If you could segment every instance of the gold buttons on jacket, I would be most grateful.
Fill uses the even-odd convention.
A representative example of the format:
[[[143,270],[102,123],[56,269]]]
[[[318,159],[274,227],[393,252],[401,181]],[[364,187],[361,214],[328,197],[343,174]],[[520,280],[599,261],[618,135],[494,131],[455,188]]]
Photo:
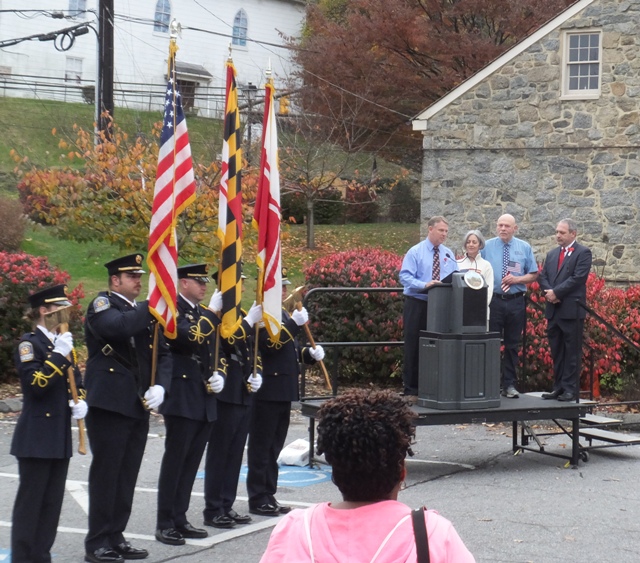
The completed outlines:
[[[114,372],[114,369],[113,368],[109,368],[109,372]]]

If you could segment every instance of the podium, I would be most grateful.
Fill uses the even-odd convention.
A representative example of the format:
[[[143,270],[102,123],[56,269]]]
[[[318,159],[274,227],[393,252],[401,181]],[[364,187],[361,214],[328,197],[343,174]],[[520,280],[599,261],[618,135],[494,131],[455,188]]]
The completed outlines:
[[[420,332],[419,345],[419,384],[417,404],[424,407],[446,410],[493,408],[500,405],[500,334],[487,332],[487,285],[478,273],[454,272],[450,277],[450,282],[433,287],[429,292],[426,330]]]

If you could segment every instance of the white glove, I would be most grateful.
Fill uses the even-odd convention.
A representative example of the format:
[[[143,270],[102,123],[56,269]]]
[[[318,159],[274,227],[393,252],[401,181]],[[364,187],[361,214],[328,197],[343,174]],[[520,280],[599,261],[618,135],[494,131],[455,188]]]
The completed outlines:
[[[62,334],[57,336],[54,343],[54,347],[53,351],[59,353],[64,356],[68,356],[71,352],[73,348],[73,337],[70,332],[66,332]]]
[[[309,317],[306,308],[303,307],[302,309],[293,311],[291,316],[295,323],[299,326],[301,326],[308,322]]]
[[[87,413],[88,409],[88,405],[84,400],[80,399],[77,404],[72,400],[69,401],[69,405],[71,409],[72,416],[74,420],[84,419]]]
[[[225,379],[216,371],[214,371],[212,376],[208,379],[211,389],[214,393],[219,393],[224,389]]]
[[[208,307],[211,310],[216,313],[222,311],[223,305],[223,301],[222,294],[217,288],[213,294],[210,300]]]
[[[248,383],[250,384],[251,392],[257,392],[260,388],[262,384],[262,376],[259,374],[252,374],[248,379]]]
[[[262,305],[257,305],[255,301],[254,302],[250,309],[245,317],[245,320],[250,327],[254,327],[255,323],[261,321],[263,316]]]
[[[154,385],[147,390],[144,396],[145,401],[150,409],[158,409],[163,402],[164,401],[165,391],[163,387],[159,385]]]
[[[309,352],[312,358],[317,361],[321,361],[324,359],[325,355],[323,348],[319,345],[316,345],[315,350],[314,348],[310,348]]]

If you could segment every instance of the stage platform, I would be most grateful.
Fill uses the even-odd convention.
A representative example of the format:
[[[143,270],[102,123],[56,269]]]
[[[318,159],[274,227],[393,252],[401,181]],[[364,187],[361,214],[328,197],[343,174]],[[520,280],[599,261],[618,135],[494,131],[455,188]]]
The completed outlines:
[[[579,440],[579,418],[590,413],[595,403],[591,401],[582,400],[578,403],[574,402],[562,402],[555,400],[543,400],[540,393],[521,394],[517,399],[501,398],[500,406],[491,408],[456,410],[442,410],[422,407],[417,405],[411,407],[416,413],[415,425],[437,425],[511,422],[513,426],[512,446],[514,453],[527,450],[568,460],[572,466],[577,467],[581,456]],[[531,429],[528,422],[546,420],[552,421],[559,428],[559,432],[568,435],[572,442],[571,455],[547,451],[536,435]],[[325,400],[301,400],[301,414],[309,419],[309,442],[313,448],[315,441],[315,420],[317,412]],[[530,447],[529,444],[533,439],[537,447]],[[313,462],[314,455],[310,455],[310,466]]]

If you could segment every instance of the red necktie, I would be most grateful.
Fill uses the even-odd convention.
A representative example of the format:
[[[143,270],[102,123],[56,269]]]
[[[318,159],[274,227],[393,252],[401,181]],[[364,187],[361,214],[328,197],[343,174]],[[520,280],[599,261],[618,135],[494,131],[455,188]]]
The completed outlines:
[[[559,270],[565,258],[567,253],[567,249],[563,248],[562,248],[559,256],[558,265],[558,270]]]

